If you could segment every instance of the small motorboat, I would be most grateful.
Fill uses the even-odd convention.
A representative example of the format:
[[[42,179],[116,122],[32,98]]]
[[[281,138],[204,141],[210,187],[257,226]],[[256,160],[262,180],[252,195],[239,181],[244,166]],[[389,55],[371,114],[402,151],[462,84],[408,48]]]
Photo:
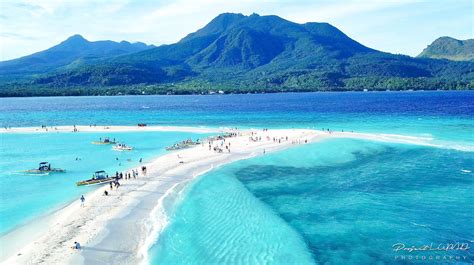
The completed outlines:
[[[106,173],[106,172],[102,170],[100,171],[96,171],[93,175],[91,179],[86,180],[77,182],[76,185],[79,186],[90,185],[99,184],[103,184],[115,181],[115,177],[109,177]]]
[[[92,144],[102,145],[115,144],[116,144],[115,139],[113,140],[115,141],[111,141],[109,137],[105,137],[103,141],[102,140],[101,138],[99,141],[93,141]]]
[[[50,163],[46,162],[40,162],[38,168],[24,171],[25,173],[34,174],[41,174],[58,173],[62,173],[66,171],[64,169],[56,168],[52,168]]]
[[[113,150],[118,151],[129,151],[133,150],[133,147],[128,146],[124,144],[119,143],[115,145],[112,148]]]

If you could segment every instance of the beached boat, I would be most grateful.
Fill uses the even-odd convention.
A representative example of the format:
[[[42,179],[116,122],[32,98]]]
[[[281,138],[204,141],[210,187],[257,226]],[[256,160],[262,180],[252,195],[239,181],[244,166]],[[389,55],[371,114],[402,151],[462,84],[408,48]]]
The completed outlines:
[[[93,141],[92,144],[104,145],[111,144],[116,144],[115,139],[113,140],[115,141],[111,141],[107,136],[102,142],[101,138],[99,141]]]
[[[188,139],[188,140],[177,143],[171,146],[169,146],[165,149],[169,151],[178,150],[189,148],[200,144],[200,142],[199,140],[195,141]]]
[[[234,136],[235,135],[229,132],[228,132],[224,133],[225,134],[209,137],[207,138],[208,140],[213,141],[224,140],[226,138],[230,138]]]
[[[60,173],[65,172],[65,170],[60,168],[52,168],[50,163],[46,162],[40,162],[38,168],[24,171],[25,172],[31,174],[43,174],[56,173]]]
[[[91,179],[86,180],[77,182],[76,185],[79,186],[87,185],[102,184],[112,182],[116,179],[113,177],[109,177],[106,173],[106,172],[102,170],[100,171],[96,171]]]
[[[112,148],[113,150],[118,151],[129,151],[133,150],[133,147],[128,146],[124,144],[119,144],[121,143],[114,145]]]

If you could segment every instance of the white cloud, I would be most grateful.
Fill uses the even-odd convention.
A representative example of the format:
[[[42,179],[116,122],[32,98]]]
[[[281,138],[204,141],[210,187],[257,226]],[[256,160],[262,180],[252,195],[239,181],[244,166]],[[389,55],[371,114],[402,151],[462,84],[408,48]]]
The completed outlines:
[[[174,1],[164,0],[155,1],[149,0],[140,1],[124,0],[0,0],[0,24],[1,60],[18,57],[52,46],[73,34],[79,33],[92,40],[109,39],[117,41],[123,40],[140,41],[157,45],[165,43],[173,43],[202,27],[218,14],[225,12],[242,13],[248,15],[254,12],[264,15],[275,14],[289,20],[301,23],[312,21],[319,22],[328,22],[336,26],[350,36],[364,44],[380,50],[416,54],[420,46],[424,47],[441,33],[460,37],[468,35],[472,36],[472,24],[465,21],[472,21],[472,0],[462,0],[453,2],[441,0],[433,1],[411,0],[338,0],[334,1],[324,0],[273,0],[269,1],[253,0],[178,0]],[[439,8],[452,16],[435,13]],[[429,23],[432,28],[424,28]],[[414,45],[414,41],[423,43]]]
[[[415,2],[410,0],[400,1],[382,1],[368,0],[366,1],[335,1],[322,3],[318,3],[302,6],[297,6],[282,12],[288,12],[288,19],[297,22],[304,23],[302,22],[322,21],[326,22],[335,20],[353,15],[387,8],[395,6],[407,4]]]

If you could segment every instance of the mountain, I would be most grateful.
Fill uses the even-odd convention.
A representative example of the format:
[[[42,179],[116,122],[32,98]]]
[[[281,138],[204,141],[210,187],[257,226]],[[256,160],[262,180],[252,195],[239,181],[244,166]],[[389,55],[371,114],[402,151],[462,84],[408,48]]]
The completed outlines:
[[[212,89],[219,89],[229,93],[292,91],[387,89],[465,89],[474,88],[474,63],[418,58],[381,52],[367,47],[352,39],[335,27],[327,23],[317,23],[313,22],[302,24],[294,23],[276,16],[266,16],[225,13],[218,16],[201,29],[188,35],[175,44],[164,45],[133,53],[97,60],[91,60],[68,65],[69,67],[53,72],[46,72],[30,81],[9,84],[2,86],[10,91],[8,95],[36,95],[51,94],[55,95],[106,94],[175,94],[206,93]]]
[[[474,61],[474,39],[462,40],[458,40],[454,38],[448,37],[441,37],[437,39],[420,53],[417,57],[422,58],[445,59],[456,61]]]
[[[133,44],[126,41],[119,42],[107,41],[98,41],[92,42],[87,40],[80,35],[73,35],[61,43],[46,50],[16,59],[7,61],[0,62],[0,75],[25,75],[42,73],[55,70],[59,70],[61,68],[74,67],[75,64],[80,64],[85,61],[108,58],[115,56],[133,53],[145,50],[154,47],[138,42]]]

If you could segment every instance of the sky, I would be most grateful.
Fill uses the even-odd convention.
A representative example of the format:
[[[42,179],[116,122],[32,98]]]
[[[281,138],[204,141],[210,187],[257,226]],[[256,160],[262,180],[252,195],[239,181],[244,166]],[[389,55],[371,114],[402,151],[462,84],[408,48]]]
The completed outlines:
[[[170,44],[178,41],[189,33],[193,32],[204,26],[217,15],[224,12],[241,13],[245,15],[256,13],[263,15],[277,15],[288,20],[299,23],[312,22],[327,22],[335,26],[352,38],[369,47],[387,52],[416,56],[429,44],[440,36],[449,36],[459,39],[471,39],[474,34],[474,0],[313,0],[178,0],[174,1],[162,0],[0,0],[0,61],[16,58],[49,48],[75,34],[80,34],[90,41],[102,40],[127,41],[134,42],[139,41],[155,45]]]

